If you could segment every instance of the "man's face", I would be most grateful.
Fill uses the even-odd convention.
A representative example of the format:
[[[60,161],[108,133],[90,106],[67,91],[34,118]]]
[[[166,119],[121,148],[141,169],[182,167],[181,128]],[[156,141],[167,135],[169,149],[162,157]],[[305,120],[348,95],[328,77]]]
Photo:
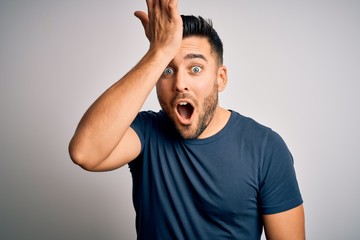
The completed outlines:
[[[206,130],[214,116],[218,107],[218,92],[224,89],[226,82],[226,68],[218,65],[217,56],[211,49],[209,42],[206,38],[196,37],[190,37],[183,39],[181,48],[176,56],[169,64],[158,81],[156,86],[159,102],[163,110],[171,120],[180,134],[185,139],[192,139],[205,137]]]

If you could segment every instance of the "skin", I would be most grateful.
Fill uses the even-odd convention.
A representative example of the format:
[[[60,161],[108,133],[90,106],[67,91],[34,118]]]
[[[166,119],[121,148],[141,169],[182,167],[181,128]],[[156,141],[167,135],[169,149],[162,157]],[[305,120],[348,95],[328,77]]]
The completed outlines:
[[[150,43],[149,49],[135,67],[103,93],[89,108],[81,119],[72,139],[69,145],[69,154],[74,163],[89,171],[107,171],[119,168],[133,160],[139,155],[141,148],[141,143],[136,133],[130,126],[152,89],[156,86],[159,102],[174,124],[180,135],[184,138],[204,138],[214,135],[224,127],[230,117],[230,112],[218,106],[218,92],[225,89],[227,81],[227,71],[225,66],[220,66],[206,39],[197,37],[182,38],[182,20],[178,12],[178,0],[147,0],[148,13],[138,11],[134,14],[141,22],[144,28],[145,34]],[[303,205],[281,213],[263,216],[265,232],[267,239],[289,239],[296,240],[305,239],[304,216]],[[177,110],[177,105],[181,102],[187,102],[193,106],[193,112],[190,118],[181,117]]]
[[[303,204],[299,206],[294,208],[287,211],[275,214],[269,215],[265,215],[263,216],[266,239],[271,240],[305,240],[305,221]]]
[[[227,80],[227,72],[225,66],[218,66],[217,57],[212,51],[209,43],[206,38],[190,37],[183,40],[181,47],[177,55],[170,63],[156,85],[158,97],[161,106],[164,111],[171,119],[181,136],[186,139],[197,138],[204,138],[209,136],[221,129],[226,123],[230,115],[230,112],[218,106],[218,92],[225,88]],[[194,109],[190,119],[183,119],[176,109],[180,102],[186,102],[192,105]]]

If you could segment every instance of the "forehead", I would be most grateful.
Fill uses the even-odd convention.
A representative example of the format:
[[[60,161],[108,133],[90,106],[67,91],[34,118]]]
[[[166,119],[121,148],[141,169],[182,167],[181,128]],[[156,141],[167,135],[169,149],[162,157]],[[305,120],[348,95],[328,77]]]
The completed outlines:
[[[207,39],[208,38],[202,37],[190,36],[192,37],[183,38],[181,47],[178,53],[174,59],[174,61],[178,61],[187,60],[192,59],[186,57],[190,54],[197,54],[202,55],[209,61],[214,61],[215,57],[212,51],[211,46]]]

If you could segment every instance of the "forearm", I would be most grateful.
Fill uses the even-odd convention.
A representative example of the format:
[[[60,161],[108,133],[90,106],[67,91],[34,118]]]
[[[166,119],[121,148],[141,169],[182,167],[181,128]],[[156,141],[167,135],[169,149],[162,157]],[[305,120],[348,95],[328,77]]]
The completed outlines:
[[[163,71],[171,59],[170,57],[157,50],[158,51],[149,51],[133,69],[107,90],[91,105],[82,118],[70,143],[69,148],[70,156],[76,163],[86,165],[94,166],[98,164],[108,156],[114,149],[120,141],[132,122]]]

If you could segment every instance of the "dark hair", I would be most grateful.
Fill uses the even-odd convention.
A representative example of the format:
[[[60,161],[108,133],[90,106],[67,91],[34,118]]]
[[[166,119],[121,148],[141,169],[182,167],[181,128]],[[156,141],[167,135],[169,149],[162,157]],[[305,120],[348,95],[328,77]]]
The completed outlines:
[[[200,16],[196,17],[191,15],[181,15],[183,22],[183,38],[194,36],[204,37],[207,38],[210,44],[212,49],[216,54],[218,57],[218,61],[219,65],[223,65],[223,45],[221,40],[217,33],[213,27],[212,21],[209,19],[206,20]]]

